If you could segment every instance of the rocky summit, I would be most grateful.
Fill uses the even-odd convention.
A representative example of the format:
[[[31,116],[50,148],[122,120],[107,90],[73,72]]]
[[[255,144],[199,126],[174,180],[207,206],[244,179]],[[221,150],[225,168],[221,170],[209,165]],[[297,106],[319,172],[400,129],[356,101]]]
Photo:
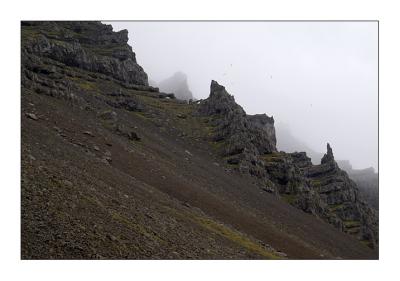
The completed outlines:
[[[33,69],[37,64],[44,63],[46,59],[51,59],[70,67],[77,67],[92,72],[107,75],[123,83],[148,86],[148,78],[142,67],[137,64],[135,54],[127,43],[128,41],[128,33],[126,29],[118,32],[113,32],[111,25],[104,25],[99,22],[23,22],[22,40],[24,41],[22,52],[23,66],[28,71]],[[43,71],[53,72],[56,65],[55,67]],[[40,26],[40,29],[34,28]]]
[[[274,117],[264,114],[248,115],[222,85],[211,81],[209,98],[188,103],[172,92],[165,93],[149,85],[148,76],[136,60],[136,56],[129,44],[127,30],[114,32],[111,26],[96,22],[21,22],[21,259],[378,259],[378,214],[359,195],[358,187],[337,164],[329,143],[320,165],[313,165],[305,152],[287,153],[276,149]]]

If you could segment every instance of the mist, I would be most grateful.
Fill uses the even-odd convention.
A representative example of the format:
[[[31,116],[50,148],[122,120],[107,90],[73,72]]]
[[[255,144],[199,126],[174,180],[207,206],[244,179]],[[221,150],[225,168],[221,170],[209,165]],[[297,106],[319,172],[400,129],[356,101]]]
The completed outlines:
[[[196,99],[208,98],[210,83],[212,78],[223,85],[248,114],[264,113],[274,117],[277,130],[277,145],[280,150],[279,126],[283,126],[297,139],[314,151],[325,152],[327,141],[331,144],[336,159],[349,160],[356,169],[371,167],[378,169],[378,22],[103,22],[112,25],[115,31],[125,29],[129,30],[129,43],[136,54],[137,61],[144,69],[152,81],[159,82],[166,79],[179,71],[187,75],[189,87]]]

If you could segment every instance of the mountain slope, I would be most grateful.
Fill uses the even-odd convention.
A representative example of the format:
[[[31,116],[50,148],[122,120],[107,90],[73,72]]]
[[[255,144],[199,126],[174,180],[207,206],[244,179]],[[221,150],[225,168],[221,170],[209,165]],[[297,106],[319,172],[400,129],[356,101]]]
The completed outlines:
[[[22,26],[21,133],[21,254],[23,259],[89,259],[93,258],[142,259],[192,259],[331,258],[364,259],[377,258],[377,252],[362,244],[354,237],[340,231],[313,215],[307,214],[259,187],[258,179],[245,171],[252,170],[267,174],[265,170],[250,166],[257,155],[247,155],[238,163],[248,163],[248,169],[237,170],[236,159],[227,163],[227,156],[221,156],[221,151],[231,153],[241,151],[274,155],[273,120],[264,115],[248,116],[237,107],[234,112],[239,112],[243,118],[231,115],[239,121],[236,128],[225,128],[229,119],[210,117],[204,103],[185,104],[149,86],[144,70],[133,61],[134,55],[127,44],[126,32],[113,33],[108,27],[96,22],[74,22],[30,23],[24,22]],[[239,143],[231,134],[239,132],[237,128],[246,128]],[[121,56],[119,51],[110,51],[112,45],[129,51]],[[211,92],[221,88],[213,82]],[[107,67],[126,73],[109,72]],[[224,147],[221,137],[229,143]]]

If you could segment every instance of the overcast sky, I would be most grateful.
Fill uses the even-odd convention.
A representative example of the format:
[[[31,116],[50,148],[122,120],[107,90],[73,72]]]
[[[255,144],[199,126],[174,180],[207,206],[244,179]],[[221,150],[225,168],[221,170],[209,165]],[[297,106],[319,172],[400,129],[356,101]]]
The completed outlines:
[[[263,113],[273,115],[277,126],[281,123],[287,124],[294,135],[316,151],[325,152],[327,142],[331,143],[336,159],[349,159],[355,168],[377,167],[378,161],[378,46],[377,23],[373,22],[112,22],[115,31],[125,29],[129,30],[129,43],[136,54],[137,60],[147,73],[150,79],[158,82],[178,71],[187,73],[189,86],[195,97],[199,99],[208,97],[210,83],[213,78],[226,87],[248,114]]]

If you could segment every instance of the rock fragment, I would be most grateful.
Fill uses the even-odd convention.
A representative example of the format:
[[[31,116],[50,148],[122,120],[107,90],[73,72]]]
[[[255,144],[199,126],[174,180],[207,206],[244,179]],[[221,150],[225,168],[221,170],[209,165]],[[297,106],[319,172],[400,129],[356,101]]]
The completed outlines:
[[[26,113],[26,116],[31,119],[37,121],[39,118],[33,113]]]

